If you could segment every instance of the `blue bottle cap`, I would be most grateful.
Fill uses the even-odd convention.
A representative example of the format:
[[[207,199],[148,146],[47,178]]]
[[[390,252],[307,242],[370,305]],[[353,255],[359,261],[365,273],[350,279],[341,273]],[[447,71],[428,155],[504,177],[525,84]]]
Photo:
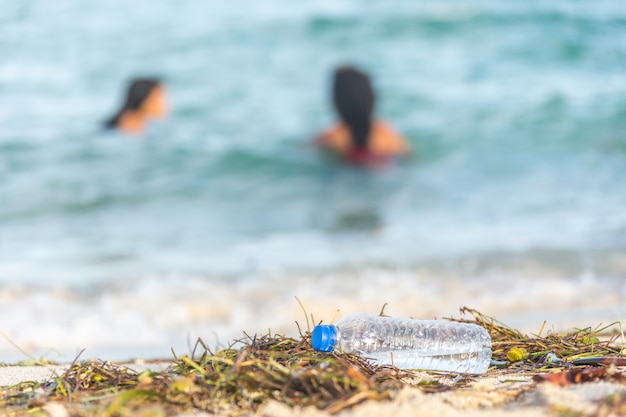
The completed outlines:
[[[318,325],[313,329],[312,333],[312,337],[311,341],[313,349],[324,352],[330,352],[334,349],[337,339],[338,330],[336,326],[332,325]]]

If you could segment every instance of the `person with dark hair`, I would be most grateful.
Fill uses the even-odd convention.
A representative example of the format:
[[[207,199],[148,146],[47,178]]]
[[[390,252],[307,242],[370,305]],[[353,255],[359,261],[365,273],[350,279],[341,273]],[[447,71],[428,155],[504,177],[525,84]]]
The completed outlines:
[[[386,164],[391,158],[408,154],[409,148],[405,140],[383,121],[374,119],[375,94],[370,79],[366,74],[351,66],[338,67],[334,74],[333,92],[333,104],[339,116],[340,120],[337,124],[319,135],[316,141],[318,145],[337,154],[346,162],[358,165],[369,166],[378,166]]]
[[[140,133],[143,129],[147,119],[164,117],[167,113],[166,94],[163,84],[158,79],[144,78],[133,79],[129,86],[125,101],[121,109],[113,116],[105,122],[105,128],[110,129],[119,129],[125,132],[134,134]]]

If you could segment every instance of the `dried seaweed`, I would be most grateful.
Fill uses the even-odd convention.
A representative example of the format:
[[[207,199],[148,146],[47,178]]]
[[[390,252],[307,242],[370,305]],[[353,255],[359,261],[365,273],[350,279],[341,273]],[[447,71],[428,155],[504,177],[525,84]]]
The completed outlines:
[[[137,372],[126,366],[103,362],[86,361],[72,364],[63,375],[43,384],[22,384],[0,390],[0,405],[8,415],[18,415],[26,410],[35,412],[48,402],[63,403],[72,415],[107,415],[112,416],[137,415],[138,409],[157,404],[169,414],[192,410],[235,415],[255,410],[267,400],[274,399],[291,406],[314,406],[333,414],[366,400],[380,400],[388,398],[403,385],[402,379],[411,374],[391,367],[375,367],[359,356],[340,353],[330,355],[314,351],[310,345],[310,333],[298,340],[278,335],[267,334],[235,341],[235,346],[212,353],[200,339],[194,351],[202,351],[198,356],[174,356],[173,364],[163,372]]]
[[[544,324],[537,335],[526,335],[500,322],[494,318],[483,314],[473,309],[463,307],[460,313],[470,315],[473,319],[454,319],[454,321],[473,323],[480,325],[487,329],[492,339],[492,359],[527,370],[539,370],[538,365],[555,366],[559,367],[571,365],[576,365],[576,361],[580,359],[610,356],[622,356],[622,347],[617,343],[621,336],[621,322],[616,322],[605,326],[601,325],[595,328],[576,329],[566,333],[555,333],[549,332],[543,337]]]
[[[137,372],[130,366],[101,361],[74,361],[63,374],[43,383],[24,382],[15,386],[0,388],[0,408],[6,416],[29,415],[48,415],[47,409],[52,405],[63,408],[71,416],[161,416],[203,411],[212,414],[235,416],[253,413],[268,400],[275,400],[292,407],[314,407],[334,414],[368,400],[385,400],[393,397],[398,390],[409,385],[426,393],[466,389],[476,381],[476,376],[410,372],[387,366],[375,366],[361,357],[340,352],[328,354],[313,351],[310,341],[310,332],[306,332],[297,339],[269,333],[258,336],[246,336],[227,347],[213,352],[200,338],[189,355],[178,356],[175,352],[168,368],[162,371]],[[475,310],[464,308],[460,312],[470,317],[453,321],[474,323],[485,327],[491,335],[493,344],[493,359],[500,362],[500,368],[491,367],[488,375],[516,374],[522,371],[533,373],[588,369],[592,366],[623,366],[616,325],[576,330],[565,334],[548,333],[528,336]],[[536,381],[581,382],[606,378],[623,381],[620,373],[585,370],[553,377],[537,376]],[[624,400],[616,397],[610,408],[623,407]]]

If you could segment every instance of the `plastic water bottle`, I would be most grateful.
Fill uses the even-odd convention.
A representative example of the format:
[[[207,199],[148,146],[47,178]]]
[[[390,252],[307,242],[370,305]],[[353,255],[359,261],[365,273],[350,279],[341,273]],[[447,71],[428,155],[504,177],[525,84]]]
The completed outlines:
[[[479,325],[435,320],[415,320],[376,316],[364,313],[358,313],[347,316],[334,325],[317,325],[312,332],[312,345],[315,350],[327,352],[331,352],[335,349],[348,353],[359,354],[379,365],[389,364],[402,369],[416,369],[478,374],[486,372],[491,361],[491,340],[487,331]]]

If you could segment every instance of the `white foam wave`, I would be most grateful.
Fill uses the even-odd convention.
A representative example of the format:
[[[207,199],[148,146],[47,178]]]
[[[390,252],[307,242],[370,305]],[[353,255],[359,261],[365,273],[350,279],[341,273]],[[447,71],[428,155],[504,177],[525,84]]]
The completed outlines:
[[[528,332],[537,331],[545,319],[549,328],[559,329],[594,325],[620,320],[626,316],[626,287],[620,279],[588,272],[572,275],[545,266],[501,269],[495,268],[473,272],[463,270],[471,267],[457,265],[448,269],[427,267],[399,270],[374,268],[311,274],[270,274],[234,280],[212,280],[198,276],[170,276],[148,277],[130,283],[97,289],[46,288],[4,284],[0,287],[0,330],[16,345],[35,357],[44,356],[50,359],[71,360],[81,349],[86,349],[83,357],[110,359],[170,357],[172,348],[178,353],[187,353],[197,338],[202,338],[210,347],[223,346],[245,334],[271,332],[297,336],[299,324],[303,331],[307,329],[307,320],[295,297],[299,299],[315,321],[329,322],[338,316],[360,311],[376,313],[387,303],[386,314],[426,319],[459,316],[459,307],[466,306],[475,308]],[[0,355],[6,362],[28,358],[8,340],[0,340]]]

